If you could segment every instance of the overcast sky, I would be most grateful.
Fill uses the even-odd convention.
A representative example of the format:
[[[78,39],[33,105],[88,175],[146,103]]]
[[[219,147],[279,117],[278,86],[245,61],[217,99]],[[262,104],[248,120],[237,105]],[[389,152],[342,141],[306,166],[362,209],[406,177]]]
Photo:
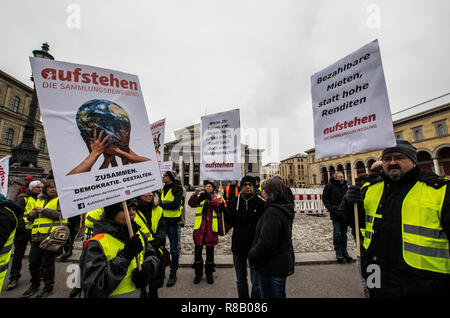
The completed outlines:
[[[278,129],[279,144],[267,151],[272,157],[263,157],[263,162],[279,160],[314,147],[310,79],[312,75],[375,39],[379,42],[392,113],[450,92],[450,0],[404,1],[341,0],[337,1],[263,0],[193,0],[125,1],[97,0],[51,1],[19,0],[0,2],[0,36],[1,42],[0,69],[30,86],[31,72],[28,57],[46,41],[50,44],[50,53],[58,60],[107,68],[138,75],[143,90],[150,123],[166,117],[166,142],[173,139],[172,130],[199,122],[201,116],[236,108],[240,109],[242,128]],[[270,140],[261,140],[259,146],[271,147]]]

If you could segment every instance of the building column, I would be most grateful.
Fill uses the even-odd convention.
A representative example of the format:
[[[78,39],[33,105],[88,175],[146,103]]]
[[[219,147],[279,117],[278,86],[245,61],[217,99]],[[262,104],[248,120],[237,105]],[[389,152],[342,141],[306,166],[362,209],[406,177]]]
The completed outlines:
[[[365,173],[368,174],[369,174],[369,168],[366,164],[365,166]]]
[[[181,155],[179,155],[179,174],[182,187],[184,184],[184,171],[183,156]]]
[[[441,170],[439,165],[438,158],[433,158],[434,172],[438,175],[442,174],[441,173],[441,171],[439,170]]]
[[[190,152],[189,161],[189,184],[192,186],[194,186],[194,152],[192,151]]]
[[[346,170],[344,166],[344,178],[347,182],[348,180],[348,171],[347,168]]]

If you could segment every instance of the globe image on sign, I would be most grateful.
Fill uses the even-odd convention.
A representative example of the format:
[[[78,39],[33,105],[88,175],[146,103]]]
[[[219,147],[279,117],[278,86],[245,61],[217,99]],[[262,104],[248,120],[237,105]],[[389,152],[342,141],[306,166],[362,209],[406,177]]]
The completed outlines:
[[[102,130],[104,131],[103,136],[110,135],[109,139],[114,145],[118,146],[118,142],[120,138],[120,134],[121,130],[125,131],[126,135],[130,137],[131,126],[129,116],[122,107],[113,102],[102,99],[94,99],[83,104],[78,110],[76,117],[76,122],[81,134],[89,140],[93,141],[94,132],[95,130],[98,137]]]

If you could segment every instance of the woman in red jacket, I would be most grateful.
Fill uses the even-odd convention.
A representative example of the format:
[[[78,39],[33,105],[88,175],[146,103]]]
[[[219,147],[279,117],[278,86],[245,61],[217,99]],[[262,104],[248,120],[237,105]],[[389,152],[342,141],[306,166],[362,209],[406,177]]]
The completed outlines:
[[[202,254],[203,246],[206,246],[206,254],[205,275],[209,284],[213,284],[214,259],[214,246],[218,244],[218,220],[217,216],[222,200],[214,193],[216,186],[212,181],[205,181],[204,192],[198,187],[187,203],[190,207],[197,208],[195,217],[193,237],[195,246],[195,254],[194,263],[195,275],[194,284],[198,284],[202,278],[203,272],[203,261]]]

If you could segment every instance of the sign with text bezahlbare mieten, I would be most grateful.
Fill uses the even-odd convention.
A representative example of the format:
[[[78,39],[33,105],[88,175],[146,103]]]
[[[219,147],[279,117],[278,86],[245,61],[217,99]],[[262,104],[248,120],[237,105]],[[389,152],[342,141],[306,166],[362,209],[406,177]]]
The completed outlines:
[[[240,130],[240,116],[239,109],[235,109],[229,111],[209,115],[201,117],[201,153],[200,176],[201,180],[238,180],[242,178],[241,165],[241,153]]]
[[[321,158],[336,155],[343,155],[380,149],[387,147],[395,146],[395,141],[391,114],[378,42],[375,40],[358,50],[326,68],[311,77],[312,102],[313,109],[315,146],[316,157]]]
[[[85,65],[81,65],[37,58],[30,58],[40,108],[52,167],[63,217],[66,218],[135,197],[162,188],[162,182],[157,158],[153,144],[146,111],[138,76]]]

